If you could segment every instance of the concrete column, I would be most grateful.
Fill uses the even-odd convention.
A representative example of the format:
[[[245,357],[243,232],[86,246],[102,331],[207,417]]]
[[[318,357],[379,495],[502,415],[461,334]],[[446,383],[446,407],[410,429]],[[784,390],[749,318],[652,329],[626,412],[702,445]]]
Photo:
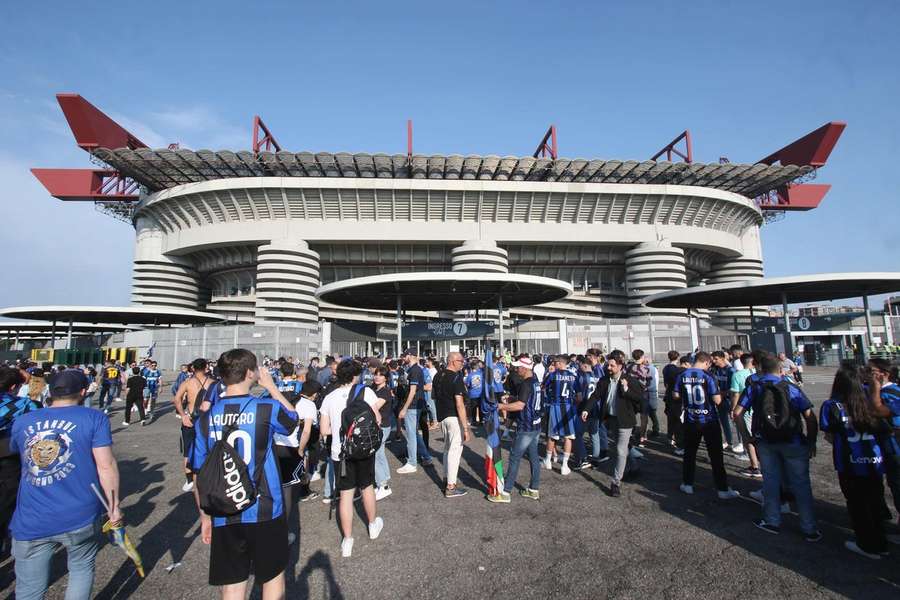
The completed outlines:
[[[315,297],[315,292],[319,285],[319,254],[309,249],[307,242],[284,239],[270,242],[259,247],[257,257],[255,320],[257,324],[288,323],[318,323],[318,301]]]
[[[193,309],[203,308],[199,305],[199,277],[190,258],[168,256],[164,254],[164,233],[153,221],[145,217],[141,217],[135,222],[136,238],[132,288],[132,304],[146,306],[160,306]]]
[[[761,259],[740,257],[742,258],[724,259],[712,263],[711,270],[707,273],[706,280],[708,285],[723,283],[730,283],[763,278],[763,263]],[[711,321],[714,325],[728,329],[734,328],[738,331],[746,331],[750,325],[750,311],[748,307],[724,307],[713,310]]]
[[[451,271],[508,273],[508,254],[506,250],[498,247],[495,241],[489,240],[469,240],[451,250]]]
[[[657,309],[644,306],[641,301],[648,296],[665,291],[687,287],[684,252],[681,248],[673,247],[668,241],[654,241],[640,244],[634,248],[625,252],[626,282],[626,289],[628,296],[629,315],[633,317],[657,314],[683,316],[687,313],[681,309]]]

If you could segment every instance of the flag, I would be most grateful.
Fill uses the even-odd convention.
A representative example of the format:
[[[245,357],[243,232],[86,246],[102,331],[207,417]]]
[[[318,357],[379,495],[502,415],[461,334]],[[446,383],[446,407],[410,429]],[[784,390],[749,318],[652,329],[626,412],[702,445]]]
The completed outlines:
[[[141,578],[145,576],[141,557],[131,541],[124,527],[121,523],[114,524],[108,520],[103,526],[102,531],[109,534],[111,543],[123,549],[128,557],[134,562],[137,571]]]
[[[485,355],[485,374],[491,378],[483,384],[480,408],[486,436],[485,467],[486,474],[485,478],[488,494],[495,497],[503,490],[503,472],[500,442],[500,434],[497,398],[494,392],[493,379],[496,366],[493,360],[493,353],[489,348]]]
[[[156,342],[154,341],[148,349],[147,353],[146,358],[152,358],[154,349]]]

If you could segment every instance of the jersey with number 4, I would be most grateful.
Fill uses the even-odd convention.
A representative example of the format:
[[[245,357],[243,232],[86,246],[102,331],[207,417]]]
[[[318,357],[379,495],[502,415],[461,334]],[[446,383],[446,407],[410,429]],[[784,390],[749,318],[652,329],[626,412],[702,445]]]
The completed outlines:
[[[546,377],[544,385],[544,399],[547,404],[575,403],[576,395],[580,390],[578,379],[575,374],[566,369],[557,369]]]
[[[236,425],[226,440],[241,456],[257,490],[257,502],[242,512],[229,517],[215,517],[212,522],[215,527],[240,523],[257,523],[279,518],[283,511],[283,500],[280,475],[276,458],[272,447],[274,434],[289,435],[298,424],[297,412],[287,410],[278,402],[269,398],[249,396],[221,397],[202,418],[197,420],[194,427],[195,437],[191,458],[191,466],[195,473],[200,470],[210,449],[222,437],[223,427]]]
[[[715,378],[707,372],[697,368],[688,368],[679,374],[676,380],[676,389],[681,399],[685,423],[705,424],[718,418],[716,406],[712,397],[720,393]]]

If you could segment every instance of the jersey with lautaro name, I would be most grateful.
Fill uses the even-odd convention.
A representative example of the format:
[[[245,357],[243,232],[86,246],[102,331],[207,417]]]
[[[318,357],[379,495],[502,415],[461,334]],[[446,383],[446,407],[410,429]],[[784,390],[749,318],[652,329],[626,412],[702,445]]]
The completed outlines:
[[[676,380],[676,390],[680,397],[684,414],[684,422],[703,425],[718,418],[717,409],[712,397],[720,393],[716,380],[707,372],[697,368],[688,368],[679,374]]]
[[[546,376],[544,384],[544,401],[548,404],[555,404],[574,403],[576,399],[576,395],[581,392],[581,389],[576,375],[567,369],[558,369]]]
[[[832,435],[833,449],[833,465],[839,473],[863,477],[881,477],[885,472],[885,449],[879,441],[879,437],[882,441],[886,436],[870,433],[862,433],[855,431],[845,405],[838,400],[831,398],[823,404],[820,414],[820,429]]]
[[[298,424],[297,412],[285,410],[280,403],[270,398],[262,398],[246,395],[245,396],[223,397],[201,418],[194,424],[195,438],[190,462],[194,472],[198,472],[215,442],[220,439],[226,426],[236,425],[226,440],[242,458],[256,487],[257,501],[241,513],[227,517],[213,517],[214,527],[240,523],[259,523],[279,518],[283,512],[283,500],[280,475],[277,460],[273,451],[273,438],[274,434],[289,435]]]

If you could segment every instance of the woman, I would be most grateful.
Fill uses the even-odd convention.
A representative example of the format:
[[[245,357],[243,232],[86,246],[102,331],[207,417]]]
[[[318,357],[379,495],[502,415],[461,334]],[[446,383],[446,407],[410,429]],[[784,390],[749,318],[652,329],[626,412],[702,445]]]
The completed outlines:
[[[878,560],[888,551],[883,522],[883,478],[885,471],[885,449],[879,441],[889,430],[887,423],[876,414],[866,395],[857,369],[843,367],[836,373],[830,399],[823,404],[820,414],[820,425],[828,442],[833,445],[833,459],[842,492],[845,497],[850,518],[857,540],[847,540],[844,545],[847,549],[869,559]]]
[[[390,369],[382,364],[375,369],[372,386],[377,398],[376,409],[381,415],[381,425],[383,436],[383,442],[377,450],[375,458],[375,494],[376,500],[380,500],[392,494],[392,491],[388,484],[390,477],[390,470],[386,454],[385,446],[391,431],[391,423],[393,399],[393,392],[388,384],[390,377]]]

